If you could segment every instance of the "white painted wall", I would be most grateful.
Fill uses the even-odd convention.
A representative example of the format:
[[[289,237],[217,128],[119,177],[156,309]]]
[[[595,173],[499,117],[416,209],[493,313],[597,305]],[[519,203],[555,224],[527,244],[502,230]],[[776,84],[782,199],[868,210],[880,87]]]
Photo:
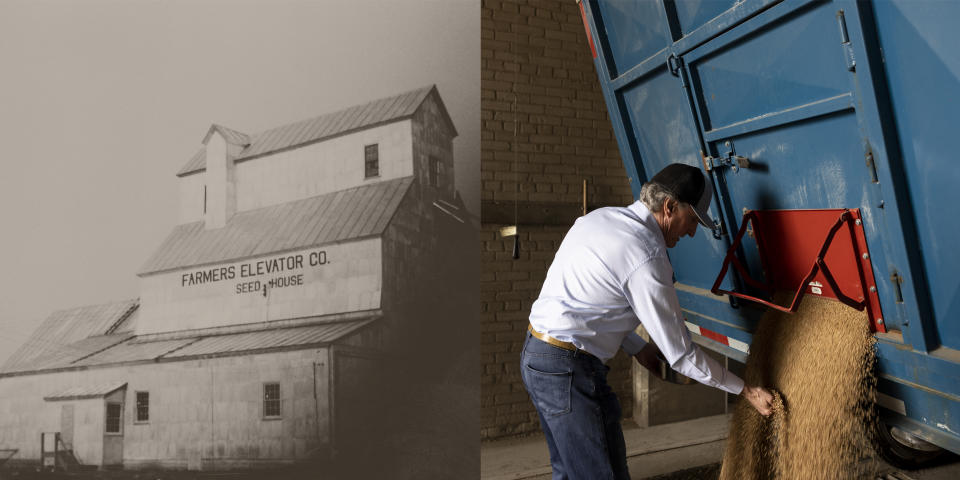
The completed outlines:
[[[82,463],[94,465],[101,461],[105,411],[104,398],[44,402],[43,396],[69,388],[127,381],[123,411],[124,461],[126,467],[214,468],[241,467],[269,461],[302,458],[318,447],[323,448],[329,441],[330,415],[328,397],[327,348],[153,364],[132,365],[14,377],[0,378],[0,447],[20,449],[15,459],[39,461],[40,455],[40,431],[60,432],[61,404],[75,404],[74,448]],[[261,415],[263,382],[280,382],[282,416],[281,420],[264,420]],[[135,391],[150,392],[150,422],[135,423]]]
[[[206,172],[202,172],[180,177],[178,182],[180,194],[179,224],[183,224],[198,221],[203,219],[204,205],[204,190],[206,179]]]
[[[290,150],[236,163],[234,173],[237,212],[279,204],[377,182],[413,175],[413,153],[411,120],[403,120],[379,127],[371,128]],[[192,174],[180,178],[181,212],[181,224],[203,220],[203,185],[208,182],[208,212],[212,209],[211,196],[221,194],[214,186],[213,172],[208,164],[206,172]],[[366,179],[364,167],[364,146],[377,143],[379,147],[379,176]],[[209,157],[211,145],[221,137],[214,133],[207,147]]]
[[[227,156],[227,145],[225,140],[218,132],[214,132],[210,137],[206,145],[207,201],[206,212],[203,217],[206,223],[206,228],[210,229],[223,227],[237,209],[236,192],[234,181],[234,173],[235,169],[232,159]]]
[[[260,322],[341,313],[380,308],[382,281],[382,255],[380,238],[373,238],[257,257],[241,261],[187,269],[147,276],[142,279],[140,315],[136,329],[138,335]],[[273,279],[299,276],[303,284],[267,289],[267,295],[263,296],[263,286]],[[189,275],[216,269],[223,279],[191,284]],[[285,269],[275,273],[265,273],[266,265],[273,260],[282,260]],[[311,265],[311,259],[320,259],[320,251],[324,256],[326,264]],[[265,270],[258,274],[256,270],[258,263]],[[295,257],[302,259],[298,267]]]

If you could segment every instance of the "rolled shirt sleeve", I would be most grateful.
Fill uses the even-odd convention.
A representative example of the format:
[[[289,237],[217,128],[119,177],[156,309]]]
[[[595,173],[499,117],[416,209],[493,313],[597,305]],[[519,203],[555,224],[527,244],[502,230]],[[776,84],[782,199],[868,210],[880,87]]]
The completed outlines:
[[[674,370],[703,384],[735,394],[740,394],[744,385],[743,381],[693,343],[684,321],[672,279],[673,271],[668,259],[664,256],[655,256],[643,263],[628,276],[623,287],[627,300],[653,341]],[[636,354],[630,351],[638,345],[630,336],[640,337],[632,332],[624,341],[622,347],[627,353]]]

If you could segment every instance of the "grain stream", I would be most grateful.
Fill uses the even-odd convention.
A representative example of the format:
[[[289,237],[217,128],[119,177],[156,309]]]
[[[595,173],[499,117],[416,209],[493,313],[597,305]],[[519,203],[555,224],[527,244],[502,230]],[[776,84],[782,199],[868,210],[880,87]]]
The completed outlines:
[[[770,310],[764,315],[753,338],[744,378],[747,384],[764,386],[774,391],[774,413],[765,419],[747,401],[739,401],[734,412],[720,476],[720,480],[813,479],[819,480],[869,478],[876,469],[870,435],[875,395],[874,344],[866,314],[838,302],[808,295],[802,302],[797,313],[791,314]]]

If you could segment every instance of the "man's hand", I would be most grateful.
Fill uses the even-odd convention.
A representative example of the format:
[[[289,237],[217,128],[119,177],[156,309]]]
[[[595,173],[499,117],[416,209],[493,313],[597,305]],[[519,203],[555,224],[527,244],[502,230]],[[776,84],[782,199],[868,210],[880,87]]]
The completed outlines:
[[[770,415],[772,412],[773,395],[766,389],[761,387],[745,385],[740,395],[745,398],[761,415],[766,416]]]
[[[648,342],[634,357],[638,362],[640,364],[652,372],[659,377],[661,374],[660,368],[659,349],[654,343]]]

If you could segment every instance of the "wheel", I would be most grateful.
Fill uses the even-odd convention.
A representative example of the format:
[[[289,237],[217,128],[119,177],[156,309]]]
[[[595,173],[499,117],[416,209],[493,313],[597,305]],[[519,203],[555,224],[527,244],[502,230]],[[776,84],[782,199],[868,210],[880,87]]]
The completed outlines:
[[[877,449],[882,458],[895,467],[910,470],[914,470],[927,465],[943,454],[944,450],[896,427],[877,421],[876,426]]]

